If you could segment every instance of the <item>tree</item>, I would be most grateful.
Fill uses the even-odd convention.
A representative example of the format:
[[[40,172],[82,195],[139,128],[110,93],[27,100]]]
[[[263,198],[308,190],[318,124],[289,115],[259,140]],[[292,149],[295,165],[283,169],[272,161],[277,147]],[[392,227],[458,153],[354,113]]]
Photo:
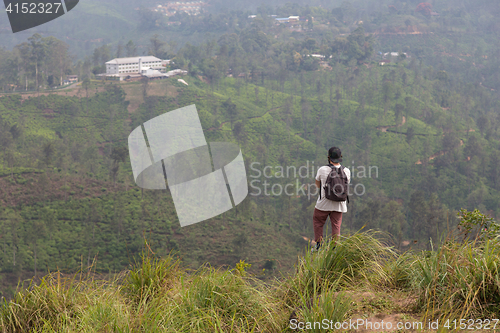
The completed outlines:
[[[36,278],[37,272],[37,242],[39,238],[45,235],[45,231],[46,229],[44,221],[39,219],[32,219],[30,224],[31,224],[27,230],[26,235],[25,233],[26,241],[27,241],[31,243],[33,247],[34,259],[34,274]]]
[[[165,16],[158,12],[153,11],[148,8],[141,7],[138,11],[138,13],[140,17],[139,28],[143,30],[153,30],[158,28],[163,25],[163,23],[165,20]]]
[[[406,140],[409,145],[411,142],[411,141],[415,135],[414,130],[414,128],[412,127],[408,127],[406,135]]]
[[[410,216],[412,235],[415,239],[419,239],[424,234],[424,230],[427,223],[428,205],[426,201],[424,192],[417,190],[411,196],[410,201],[408,206],[410,211]]]
[[[113,161],[111,170],[113,181],[113,183],[116,183],[116,176],[118,172],[119,168],[119,163],[121,162],[125,162],[126,159],[128,155],[128,151],[127,148],[123,147],[119,147],[117,148],[113,148],[110,156],[112,160]]]
[[[93,67],[92,71],[94,74],[98,74],[102,73],[106,71],[105,62],[109,61],[111,57],[111,53],[110,49],[108,45],[104,45],[100,47],[95,49],[93,55],[92,59],[94,68]]]
[[[312,30],[314,25],[313,21],[313,17],[312,16],[308,16],[308,29]]]
[[[402,241],[404,232],[406,228],[406,220],[405,216],[403,212],[402,205],[397,202],[398,201],[390,200],[380,211],[380,215],[381,227],[388,232],[394,237],[395,237],[398,245],[400,245]]]
[[[116,57],[116,58],[120,58],[123,57],[124,49],[122,42],[120,41],[117,46]]]
[[[31,46],[31,58],[35,65],[35,80],[36,90],[39,90],[38,79],[38,69],[40,65],[44,62],[47,55],[47,45],[39,34],[34,34],[32,37],[28,38]]]
[[[142,93],[143,97],[143,101],[145,102],[147,98],[149,89],[149,78],[145,77],[143,77],[142,79],[141,77]]]
[[[49,87],[52,87],[54,83],[54,77],[53,75],[49,75],[47,79],[47,80]]]
[[[453,132],[449,132],[444,135],[442,141],[442,146],[445,151],[451,151],[460,145],[460,141],[456,134]]]
[[[161,59],[165,59],[166,57],[165,45],[167,45],[168,44],[160,39],[158,34],[155,34],[154,36],[150,38],[149,54],[156,57]]]
[[[70,68],[71,62],[70,56],[68,51],[70,47],[65,43],[58,39],[51,36],[44,39],[47,45],[48,51],[46,66],[47,73],[51,73],[54,77],[53,82],[59,81],[59,85],[62,85],[63,81],[63,76],[68,69]],[[57,76],[58,80],[55,80]]]
[[[485,132],[488,126],[489,122],[489,120],[487,116],[483,114],[481,114],[481,116],[477,119],[476,123],[480,131],[482,136],[484,136],[484,132]]]
[[[309,118],[311,107],[310,103],[309,102],[306,98],[301,98],[301,111],[302,115],[303,129],[304,133],[303,134],[303,138],[306,139],[307,137],[307,131]]]
[[[236,104],[234,104],[231,100],[231,98],[227,99],[222,105],[226,111],[230,119],[231,125],[231,129],[233,129],[233,124],[238,115],[238,110]]]
[[[482,154],[482,147],[479,142],[477,138],[475,136],[471,136],[467,142],[464,149],[464,154],[465,152],[466,157],[470,157],[471,159],[476,156],[481,156]]]
[[[0,82],[4,90],[6,85],[10,84],[14,84],[13,91],[15,91],[17,85],[19,80],[19,76],[20,72],[19,71],[20,65],[19,58],[12,53],[9,53],[2,57],[3,62],[0,62]]]
[[[415,10],[415,12],[417,12],[422,14],[425,16],[430,16],[431,14],[432,9],[432,5],[428,3],[422,3],[418,4]]]
[[[246,137],[245,127],[243,123],[240,121],[234,124],[233,132],[236,137],[237,138],[242,141],[245,141]]]
[[[445,85],[448,81],[448,76],[447,72],[443,70],[444,71],[439,71],[436,76],[437,79],[443,83],[445,83]]]
[[[337,87],[336,92],[336,96],[335,94],[336,101],[337,111],[339,107],[339,101],[341,100],[342,96],[339,89]]]
[[[493,188],[497,189],[500,184],[500,170],[498,166],[500,162],[500,154],[498,150],[495,150],[491,155],[489,163],[489,171],[487,174],[488,179],[493,183]]]
[[[43,148],[44,161],[46,165],[49,165],[51,162],[56,150],[53,143],[52,142],[48,142],[50,143],[45,144]]]
[[[373,54],[372,37],[365,37],[365,31],[362,25],[361,25],[349,35],[347,39],[349,43],[348,53],[349,59],[356,59],[360,63],[368,58]]]
[[[85,89],[86,93],[86,97],[87,111],[88,113],[88,90],[90,87],[91,82],[89,78],[87,77],[86,76],[82,83],[82,87]]]
[[[20,53],[21,57],[23,61],[23,65],[25,73],[29,73],[34,71],[35,85],[35,89],[38,90],[39,88],[38,81],[39,83],[39,69],[43,64],[47,55],[47,45],[44,39],[37,33],[32,36],[28,38],[28,42],[21,43],[21,44],[16,46]],[[26,90],[27,88],[27,74],[26,77]]]
[[[395,88],[393,84],[390,81],[386,80],[383,84],[382,91],[383,95],[384,111],[384,117],[387,110],[387,107],[390,101],[394,99],[395,95]]]
[[[402,104],[397,103],[395,107],[395,121],[397,125],[399,120],[403,113],[404,107]]]
[[[136,56],[137,49],[135,45],[132,40],[129,40],[125,46],[125,52],[127,57],[131,57]]]

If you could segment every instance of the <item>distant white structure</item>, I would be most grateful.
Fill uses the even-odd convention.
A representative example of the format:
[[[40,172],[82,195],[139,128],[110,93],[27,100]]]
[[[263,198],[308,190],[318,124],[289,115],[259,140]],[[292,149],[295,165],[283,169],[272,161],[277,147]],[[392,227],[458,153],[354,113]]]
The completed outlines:
[[[300,18],[299,16],[291,16],[283,18],[279,18],[274,16],[276,21],[278,21],[278,23],[284,23],[297,22],[301,19]]]
[[[187,71],[179,69],[175,69],[175,70],[168,71],[166,74],[170,77],[170,76],[181,75],[187,75],[188,73]]]
[[[67,75],[66,79],[69,83],[73,83],[78,82],[78,75]]]
[[[386,52],[388,53],[384,53],[383,56],[384,58],[388,56],[389,54],[392,57],[397,57],[399,56],[399,52]],[[408,57],[408,56],[406,52],[401,53],[403,54]]]
[[[317,54],[310,54],[306,55],[302,55],[305,57],[306,56],[320,59],[321,60],[325,60],[327,57],[325,55]],[[332,55],[331,55],[327,58],[332,58]]]
[[[157,79],[168,78],[168,75],[157,70],[152,69],[148,69],[145,71],[142,72],[141,75],[150,79]]]
[[[150,79],[162,79],[171,77],[177,75],[186,75],[188,72],[184,70],[178,69],[173,70],[166,73],[162,73],[157,70],[149,69],[141,73],[141,75]]]
[[[140,74],[145,73],[149,69],[154,69],[158,70],[164,67],[165,61],[160,59],[153,56],[144,56],[140,57],[116,58],[107,62],[106,63],[106,74],[117,74],[136,73]]]

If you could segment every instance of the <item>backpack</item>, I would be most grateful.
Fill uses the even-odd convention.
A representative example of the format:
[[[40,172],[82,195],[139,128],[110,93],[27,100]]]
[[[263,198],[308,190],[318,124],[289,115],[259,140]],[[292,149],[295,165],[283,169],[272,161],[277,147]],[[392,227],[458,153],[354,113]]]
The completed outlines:
[[[348,179],[344,171],[343,165],[338,168],[332,165],[327,165],[331,167],[331,171],[328,176],[326,180],[324,188],[325,192],[325,197],[330,200],[340,202],[345,201],[349,202],[348,191]],[[320,192],[320,200],[321,198],[321,190]]]

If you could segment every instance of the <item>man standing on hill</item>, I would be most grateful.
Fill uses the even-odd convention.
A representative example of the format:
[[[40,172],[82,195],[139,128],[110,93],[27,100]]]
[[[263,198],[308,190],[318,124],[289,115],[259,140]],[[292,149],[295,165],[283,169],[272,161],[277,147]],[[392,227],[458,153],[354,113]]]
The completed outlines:
[[[332,226],[332,238],[335,240],[340,234],[340,229],[342,221],[342,214],[347,212],[348,190],[348,186],[351,177],[350,170],[340,165],[342,158],[341,150],[337,147],[333,147],[329,149],[328,156],[329,165],[319,168],[316,177],[316,187],[320,189],[320,194],[316,204],[313,216],[313,225],[316,245],[312,249],[313,252],[317,251],[320,247],[323,240],[323,227],[329,215]]]

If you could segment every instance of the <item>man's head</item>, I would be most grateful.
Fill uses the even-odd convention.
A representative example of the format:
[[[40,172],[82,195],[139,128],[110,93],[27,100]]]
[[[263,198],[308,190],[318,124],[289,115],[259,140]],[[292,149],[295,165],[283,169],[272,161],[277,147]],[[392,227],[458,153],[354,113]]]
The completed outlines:
[[[329,160],[333,163],[338,163],[342,162],[342,157],[341,150],[337,147],[333,147],[329,149],[328,156]]]

